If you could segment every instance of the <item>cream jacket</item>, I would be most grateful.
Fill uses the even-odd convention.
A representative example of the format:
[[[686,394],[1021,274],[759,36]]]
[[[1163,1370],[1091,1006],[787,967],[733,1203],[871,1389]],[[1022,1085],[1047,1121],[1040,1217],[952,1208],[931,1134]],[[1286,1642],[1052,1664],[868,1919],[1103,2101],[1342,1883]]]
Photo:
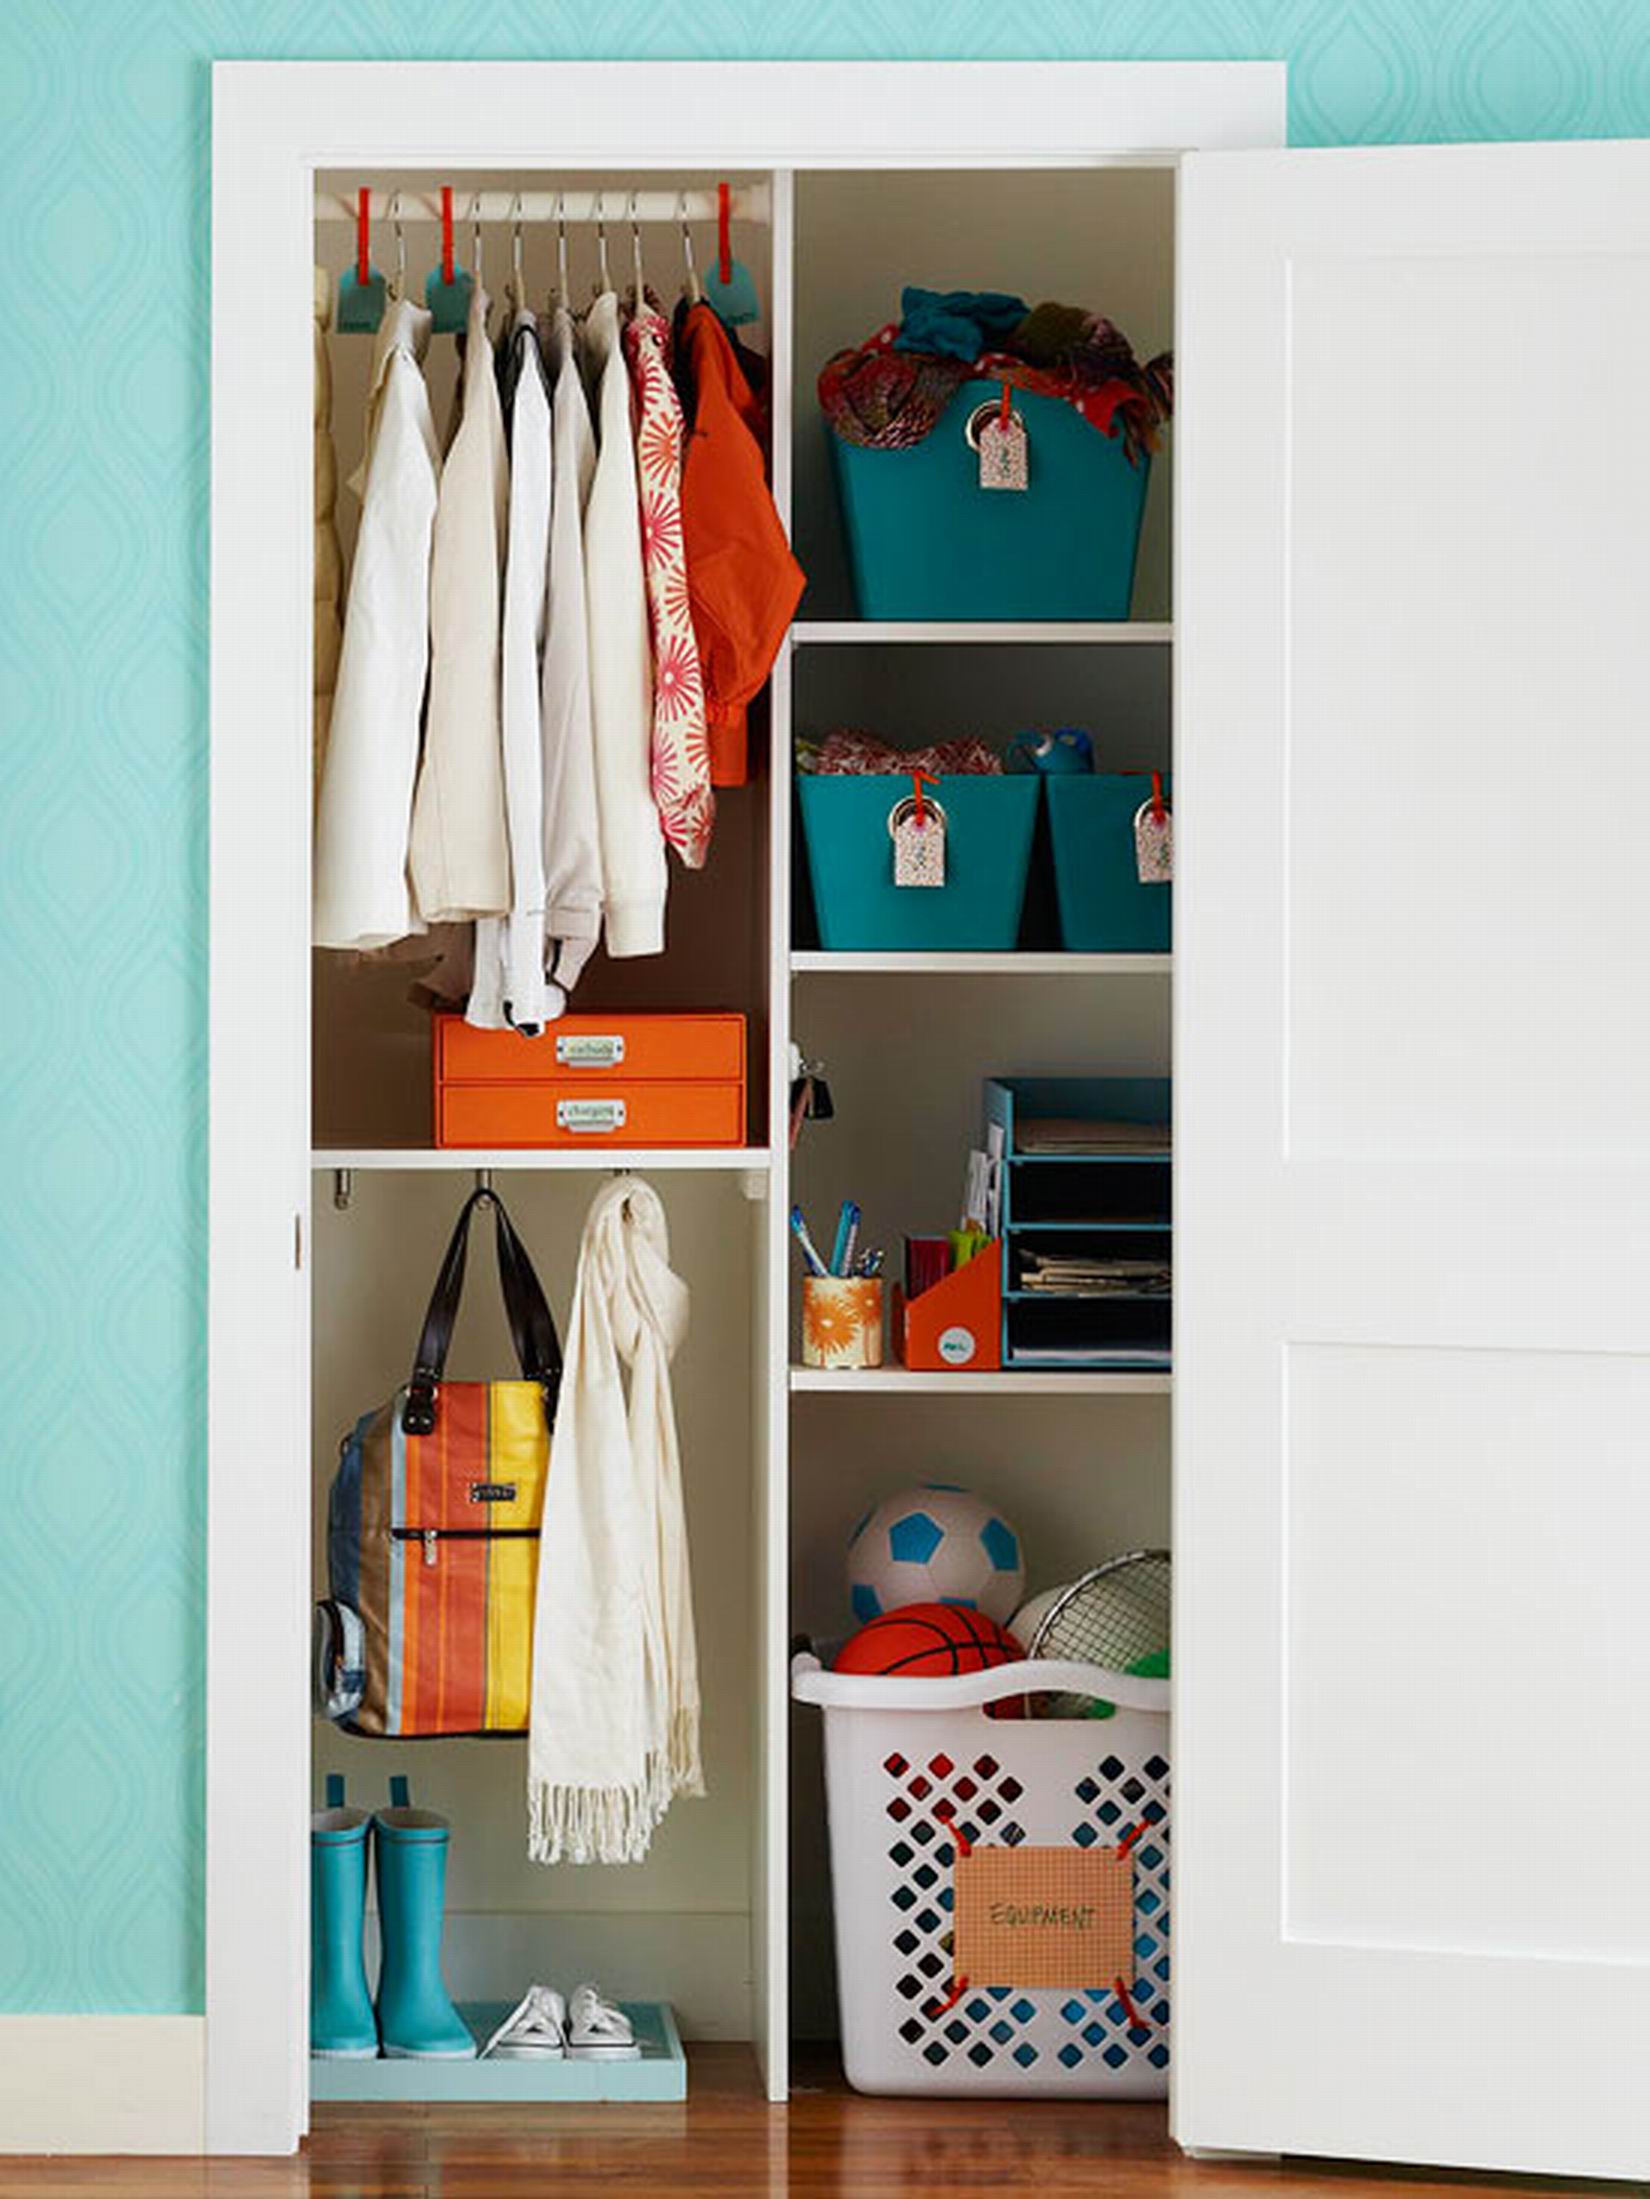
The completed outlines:
[[[421,365],[431,327],[429,313],[405,300],[390,300],[378,333],[368,407],[366,456],[351,484],[363,501],[317,815],[313,933],[318,946],[363,949],[385,946],[419,928],[407,887],[408,842],[428,655],[428,611],[432,526],[436,507],[438,453]]]
[[[314,269],[314,575],[313,598],[313,714],[315,791],[317,796],[325,755],[342,638],[342,557],[336,522],[336,456],[332,433],[332,379],[326,337],[332,309],[332,278],[326,270]]]
[[[410,869],[417,907],[425,923],[507,913],[510,905],[510,870],[505,817],[500,711],[501,598],[508,502],[508,471],[502,415],[486,324],[487,301],[478,284],[472,293],[462,384],[462,415],[441,474],[430,567],[430,690],[424,749],[413,811]]]

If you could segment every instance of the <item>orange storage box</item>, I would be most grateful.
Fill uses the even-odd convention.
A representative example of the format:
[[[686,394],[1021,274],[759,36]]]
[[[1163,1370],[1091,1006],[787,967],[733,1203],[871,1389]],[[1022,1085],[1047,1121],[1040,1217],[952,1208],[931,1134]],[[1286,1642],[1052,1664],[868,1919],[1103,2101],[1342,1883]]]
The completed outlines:
[[[742,1145],[746,1126],[746,1025],[740,1014],[567,1015],[535,1037],[471,1028],[458,1014],[435,1017],[434,1122],[437,1147],[701,1147]]]

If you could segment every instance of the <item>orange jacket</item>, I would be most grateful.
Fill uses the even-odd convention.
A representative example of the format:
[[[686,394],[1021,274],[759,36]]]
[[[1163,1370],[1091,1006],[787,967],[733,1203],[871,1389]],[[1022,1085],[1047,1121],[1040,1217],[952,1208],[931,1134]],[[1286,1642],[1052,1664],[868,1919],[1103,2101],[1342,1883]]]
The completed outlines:
[[[683,316],[678,345],[678,364],[694,395],[680,493],[691,610],[703,673],[713,786],[738,786],[748,779],[746,707],[766,680],[805,583],[768,489],[760,439],[760,412],[722,324],[711,307],[701,302]]]

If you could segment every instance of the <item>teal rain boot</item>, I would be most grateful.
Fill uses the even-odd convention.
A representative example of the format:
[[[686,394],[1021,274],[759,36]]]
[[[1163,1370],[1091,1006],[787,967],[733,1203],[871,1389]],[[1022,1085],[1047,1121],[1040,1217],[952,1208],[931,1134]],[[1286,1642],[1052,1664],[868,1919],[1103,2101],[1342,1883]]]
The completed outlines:
[[[332,1773],[326,1779],[326,1808],[311,1815],[311,1927],[310,2030],[312,2054],[325,2059],[376,2058],[378,2035],[366,1981],[363,1946],[369,1812],[346,1807],[343,1775]]]
[[[397,1776],[390,1781],[392,1806],[374,1817],[382,1951],[377,2008],[384,2055],[394,2058],[475,2058],[476,2042],[454,2007],[443,1982],[440,1961],[446,1857],[450,1834],[449,1821],[436,1813],[409,1807],[407,1779]]]

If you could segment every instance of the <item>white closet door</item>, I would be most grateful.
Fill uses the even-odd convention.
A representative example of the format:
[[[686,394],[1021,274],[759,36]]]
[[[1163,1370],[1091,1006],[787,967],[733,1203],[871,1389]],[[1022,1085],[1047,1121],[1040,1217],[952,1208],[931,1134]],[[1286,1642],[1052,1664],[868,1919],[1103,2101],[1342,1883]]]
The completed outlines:
[[[1650,2172],[1650,145],[1586,145],[1191,157],[1182,195],[1178,550],[1176,2132],[1183,2144],[1628,2177]]]

